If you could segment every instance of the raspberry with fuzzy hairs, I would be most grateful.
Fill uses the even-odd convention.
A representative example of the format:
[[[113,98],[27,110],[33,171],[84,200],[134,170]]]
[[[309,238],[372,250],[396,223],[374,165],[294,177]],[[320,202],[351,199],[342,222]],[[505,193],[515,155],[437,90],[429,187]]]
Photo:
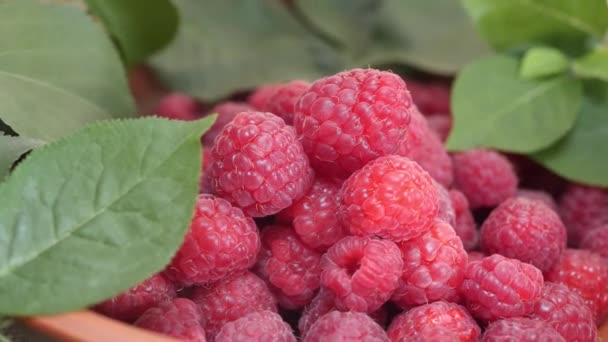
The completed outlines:
[[[336,307],[340,309],[370,313],[380,308],[390,297],[396,288],[403,269],[403,263],[400,250],[394,242],[387,240],[382,240],[365,237],[348,236],[339,241],[326,252],[321,261],[322,272],[321,277],[321,285],[334,294]]]
[[[557,204],[553,198],[552,195],[544,191],[540,190],[522,189],[518,189],[515,197],[523,197],[531,200],[535,200],[540,201],[556,212],[558,212]]]
[[[218,104],[209,111],[209,114],[217,114],[216,120],[203,136],[201,140],[204,146],[212,147],[213,146],[215,138],[219,135],[225,125],[232,121],[237,114],[243,112],[253,111],[255,109],[246,103],[240,102],[227,101]]]
[[[198,308],[191,300],[183,298],[177,298],[170,301],[166,301],[155,307],[149,309],[141,315],[134,324],[137,327],[167,335],[178,339],[195,342],[206,342],[205,331],[202,326],[204,321]]]
[[[585,233],[587,231],[608,223],[608,189],[574,184],[570,184],[560,198],[559,207],[559,213],[563,220],[568,230],[568,234],[569,242],[573,245],[577,245]]]
[[[370,236],[378,236],[396,241],[407,240],[422,234],[429,229],[438,212],[438,191],[430,175],[415,162],[406,157],[396,156],[385,156],[372,161],[351,175],[343,184],[340,194],[341,199],[338,216],[342,223],[353,235]]]
[[[521,317],[516,317],[499,320],[491,323],[486,329],[482,337],[481,342],[511,341],[526,342],[536,342],[540,341],[547,342],[567,342],[558,332],[545,322]]]
[[[313,182],[314,174],[292,127],[286,125],[282,119],[271,113],[253,112],[242,112],[226,125],[216,139],[212,151],[212,163],[210,171],[211,184],[214,193],[241,208],[249,216],[260,217],[274,214],[288,207],[307,192]]]
[[[233,274],[246,270],[255,264],[260,248],[260,241],[257,228],[254,221],[249,217],[245,216],[241,209],[234,207],[226,200],[207,194],[200,194],[197,199],[196,210],[189,229],[180,248],[165,271],[165,275],[178,284],[186,286],[197,284],[203,284],[215,282]]]
[[[296,106],[294,125],[312,165],[317,174],[329,177],[345,178],[373,159],[390,154],[401,154],[402,141],[409,125],[412,106],[412,99],[402,79],[393,73],[371,69],[353,69],[315,81],[302,95]]]
[[[442,142],[446,141],[450,133],[452,126],[452,117],[448,115],[432,115],[426,117],[430,129],[439,137]]]
[[[258,110],[263,111],[266,107],[271,97],[282,87],[282,83],[272,83],[270,84],[260,85],[248,96],[247,100],[248,104]]]
[[[463,192],[469,201],[472,208],[485,207],[492,207],[499,204],[516,193],[517,189],[518,180],[513,168],[509,160],[498,152],[492,150],[479,148],[455,154],[453,158],[454,162],[454,187]]]
[[[455,223],[453,227],[456,233],[461,239],[465,250],[469,251],[475,249],[477,246],[479,238],[479,234],[475,220],[469,206],[468,200],[464,194],[457,190],[450,190],[449,193],[450,197],[455,213]]]
[[[268,100],[263,110],[274,114],[282,118],[287,125],[293,125],[293,116],[294,118],[296,104],[302,94],[310,87],[310,83],[300,80],[294,80],[280,86]]]
[[[235,342],[239,341],[260,342],[268,341],[277,342],[297,342],[291,328],[277,313],[270,311],[262,311],[248,314],[234,321],[226,323],[221,329],[215,338],[215,342]]]
[[[170,93],[162,98],[153,112],[156,115],[170,119],[177,120],[190,121],[195,120],[201,117],[202,106],[197,100],[187,95],[179,93]]]
[[[595,228],[586,232],[581,242],[581,248],[597,253],[606,258],[608,258],[608,224]]]
[[[303,342],[327,342],[325,341],[340,342],[362,341],[371,342],[389,342],[388,337],[382,327],[366,314],[357,312],[348,312],[332,311],[319,318],[310,328],[308,332],[304,337]]]

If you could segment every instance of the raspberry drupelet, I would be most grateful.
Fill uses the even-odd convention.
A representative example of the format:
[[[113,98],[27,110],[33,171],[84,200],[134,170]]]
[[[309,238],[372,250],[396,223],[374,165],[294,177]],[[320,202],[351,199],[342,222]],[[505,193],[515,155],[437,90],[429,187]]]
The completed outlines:
[[[321,317],[313,324],[304,338],[302,342],[324,342],[328,341],[337,342],[350,342],[355,341],[378,342],[388,342],[390,341],[386,333],[382,327],[366,314],[358,312],[349,312],[331,311]]]
[[[536,342],[540,341],[547,342],[567,342],[558,332],[545,322],[521,317],[514,317],[500,320],[490,323],[484,332],[480,342],[514,341],[523,342]]]
[[[226,323],[221,329],[215,338],[215,342],[265,342],[269,341],[276,342],[296,342],[296,338],[293,333],[290,326],[282,320],[281,316],[274,312],[270,311],[261,311],[248,314],[234,321]]]
[[[137,327],[167,335],[182,340],[196,342],[206,342],[206,335],[203,326],[204,319],[197,305],[190,300],[185,298],[177,298],[170,301],[166,301],[155,307],[149,309],[142,314],[134,324]]]

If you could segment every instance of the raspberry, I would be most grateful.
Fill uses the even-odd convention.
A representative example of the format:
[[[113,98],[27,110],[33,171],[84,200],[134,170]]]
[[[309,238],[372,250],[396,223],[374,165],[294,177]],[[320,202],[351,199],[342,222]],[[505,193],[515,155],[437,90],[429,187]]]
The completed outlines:
[[[234,278],[228,279],[216,284],[209,288],[201,287],[195,287],[192,294],[193,301],[198,304],[205,319],[205,329],[207,337],[211,342],[225,323],[233,321],[253,312],[265,311],[266,310],[276,312],[277,308],[276,300],[262,279],[249,272],[243,274]]]
[[[257,112],[242,112],[226,125],[216,140],[212,150],[213,162],[210,171],[211,185],[215,193],[241,208],[247,214],[253,217],[260,217],[274,214],[290,206],[293,201],[303,196],[312,184],[314,176],[306,157],[292,127],[286,126],[283,120],[273,114]]]
[[[468,263],[474,262],[475,261],[479,261],[486,257],[487,257],[487,255],[481,252],[474,251],[470,251],[469,253],[468,251]]]
[[[404,308],[428,303],[440,300],[454,302],[458,301],[459,297],[458,290],[462,283],[466,266],[468,261],[468,257],[460,239],[450,225],[437,219],[429,231],[418,237],[408,241],[399,243],[404,262],[403,274],[400,280],[399,286],[392,296],[392,300],[398,305]]]
[[[597,336],[597,328],[595,324],[593,314],[582,298],[575,292],[562,284],[546,282],[544,286],[541,298],[530,317],[536,319],[544,321],[554,328],[567,341],[594,342]]]
[[[187,95],[179,93],[171,93],[162,98],[154,111],[154,114],[163,117],[171,119],[189,121],[198,119],[201,115],[202,109],[201,105],[197,101],[197,100]]]
[[[422,234],[428,230],[438,212],[438,191],[430,175],[416,163],[405,157],[395,156],[384,156],[369,163],[349,177],[342,186],[340,197],[341,201],[338,213],[340,221],[355,235],[375,235],[396,241],[407,240]]]
[[[255,109],[263,111],[266,107],[270,99],[283,85],[278,83],[276,84],[270,84],[262,85],[257,88],[251,93],[247,99],[248,104],[255,108]]]
[[[424,83],[413,80],[414,79],[404,78],[407,84],[415,103],[425,115],[438,114],[448,114],[451,112],[450,107],[450,86],[442,82],[433,81]]]
[[[492,321],[503,318],[522,316],[531,313],[541,296],[543,281],[542,272],[533,266],[515,259],[510,259],[498,254],[494,254],[481,260],[469,263],[465,272],[465,278],[461,287],[461,293],[466,299],[467,307],[474,316],[486,321]]]
[[[256,225],[252,219],[244,215],[241,209],[232,206],[228,201],[206,194],[202,194],[198,197],[195,213],[189,230],[179,250],[166,270],[166,275],[173,281],[182,285],[203,284],[214,282],[232,274],[246,270],[254,265],[260,248],[260,242]]]
[[[299,80],[294,80],[279,87],[269,99],[265,106],[262,110],[265,111],[270,112],[282,118],[287,125],[293,125],[293,119],[295,112],[296,104],[300,97],[311,85],[307,82]]]
[[[168,335],[179,339],[196,342],[206,342],[205,333],[203,326],[203,318],[197,306],[191,300],[183,298],[177,298],[170,301],[163,302],[156,307],[148,309],[134,324],[138,327],[149,330]]]
[[[429,127],[440,139],[443,142],[445,142],[450,133],[452,126],[452,120],[451,116],[445,115],[432,115],[426,117]]]
[[[509,341],[528,342],[565,342],[564,338],[548,324],[544,322],[527,318],[517,317],[513,318],[504,319],[493,322],[486,328],[481,340],[483,342]]]
[[[112,318],[128,322],[132,322],[142,315],[144,311],[161,303],[172,299],[176,297],[176,290],[174,285],[161,274],[156,274],[135,286],[113,298],[107,300],[95,306],[96,310]]]
[[[397,316],[390,325],[387,331],[391,341],[459,341],[465,342],[469,341],[473,342],[477,341],[480,334],[480,329],[478,325],[465,308],[455,303],[437,302],[423,305],[409,310]],[[445,339],[440,337],[447,335],[453,338]]]
[[[281,222],[292,224],[300,239],[308,246],[316,249],[320,251],[324,251],[340,239],[345,236],[346,232],[336,215],[339,203],[338,196],[340,189],[340,185],[335,182],[327,180],[321,178],[317,178],[308,192],[305,196],[298,200],[290,207],[278,213],[276,217]]]
[[[289,325],[282,320],[281,316],[274,312],[270,311],[262,311],[248,314],[234,321],[226,323],[220,330],[215,339],[216,342],[232,342],[239,341],[262,342],[266,341],[281,342],[296,342],[296,339]]]
[[[277,292],[293,300],[289,301],[282,301],[284,305],[289,302],[294,306],[287,309],[294,309],[302,307],[310,301],[319,287],[319,279],[321,271],[320,264],[320,254],[314,250],[304,245],[292,229],[286,226],[268,226],[262,232],[262,247],[256,268],[260,276],[268,281]]]
[[[450,195],[447,189],[440,184],[436,182],[434,183],[438,190],[438,211],[437,218],[447,223],[452,226],[454,226],[456,222],[456,213],[454,208],[452,202]]]
[[[325,341],[340,342],[362,341],[371,342],[389,342],[388,337],[382,327],[366,314],[357,312],[347,312],[333,311],[319,318],[310,328],[308,332],[304,337],[303,342],[327,342]]]
[[[224,126],[234,119],[237,114],[243,112],[252,111],[255,109],[246,103],[228,101],[217,104],[208,114],[217,114],[216,122],[211,126],[201,139],[204,146],[213,146],[215,138],[220,134]]]
[[[469,251],[476,248],[479,239],[479,235],[473,215],[470,210],[468,201],[465,195],[461,192],[457,190],[450,190],[449,193],[456,218],[453,227],[456,233],[461,239],[465,250]]]
[[[592,229],[608,223],[608,189],[604,188],[591,187],[574,184],[568,186],[565,192],[561,197],[559,205],[559,212],[568,231],[568,236],[574,246],[578,244],[585,232]]]
[[[322,270],[321,277],[321,285],[335,295],[335,304],[338,309],[365,312],[372,312],[380,308],[390,297],[396,288],[403,269],[403,263],[400,250],[394,242],[364,237],[349,236],[344,238],[331,247],[323,257],[321,263]]]
[[[581,248],[600,254],[603,257],[608,258],[608,224],[595,228],[586,232],[581,242]]]
[[[522,197],[543,202],[543,203],[556,212],[558,212],[557,204],[551,195],[551,194],[541,190],[518,189],[516,195],[518,197]]]
[[[521,197],[515,197],[507,200],[494,209],[484,222],[481,229],[481,248],[489,254],[498,253],[504,256],[517,259],[532,264],[544,272],[548,270],[555,264],[566,247],[566,230],[558,214],[542,202]]]
[[[312,165],[316,172],[323,176],[345,178],[368,162],[378,157],[393,154],[400,154],[403,140],[410,121],[410,112],[412,108],[412,100],[403,80],[393,73],[369,69],[354,69],[315,81],[308,90],[304,92],[296,105],[296,113],[294,117],[294,125]]]
[[[562,283],[580,295],[591,309],[599,323],[608,312],[608,263],[598,254],[584,250],[566,249],[561,258],[545,276],[546,281]]]
[[[211,181],[209,175],[209,170],[212,163],[212,155],[210,147],[202,147],[201,169],[202,171],[199,180],[199,193],[204,193],[211,194]]]
[[[513,168],[509,160],[497,152],[486,149],[475,149],[464,152],[456,153],[453,158],[454,162],[454,186],[465,194],[472,208],[496,206],[516,193],[518,180]]]

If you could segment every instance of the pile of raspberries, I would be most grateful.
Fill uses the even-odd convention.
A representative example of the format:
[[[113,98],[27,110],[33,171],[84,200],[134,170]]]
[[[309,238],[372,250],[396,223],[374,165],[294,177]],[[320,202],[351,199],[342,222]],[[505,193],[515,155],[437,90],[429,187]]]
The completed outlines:
[[[441,82],[422,83],[375,69],[353,69],[309,83],[300,80],[258,87],[245,102],[223,102],[207,112],[219,114],[214,126],[202,137],[203,159],[200,193],[189,231],[170,264],[162,271],[116,297],[95,306],[95,310],[113,318],[187,341],[254,341],[596,341],[598,328],[608,313],[608,189],[568,183],[522,157],[482,148],[448,153],[443,144],[451,128],[448,85]],[[172,93],[162,100],[156,112],[170,118],[186,120],[200,118],[200,106],[193,98]]]

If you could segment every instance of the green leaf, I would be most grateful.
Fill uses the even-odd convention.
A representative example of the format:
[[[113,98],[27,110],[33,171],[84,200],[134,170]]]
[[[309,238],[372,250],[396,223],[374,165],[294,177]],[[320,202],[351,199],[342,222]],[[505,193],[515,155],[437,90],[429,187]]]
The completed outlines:
[[[0,134],[0,182],[8,175],[11,166],[18,158],[26,152],[36,147],[43,145],[42,141],[21,136],[7,136]]]
[[[547,47],[536,47],[527,51],[523,58],[520,70],[520,76],[525,79],[532,79],[555,75],[563,72],[567,70],[569,66],[569,60],[562,52],[556,49]]]
[[[573,72],[578,76],[582,78],[596,78],[604,81],[608,81],[608,48],[601,48],[595,50],[580,58],[574,61],[573,68]]]
[[[22,135],[46,141],[57,139],[95,120],[134,115],[135,111],[122,65],[113,45],[101,28],[77,7],[32,0],[0,1],[0,119]]]
[[[539,150],[551,144],[568,132],[572,127],[580,106],[582,90],[580,82],[566,76],[560,76],[539,80],[522,80],[518,74],[519,62],[514,58],[497,55],[481,59],[465,67],[458,76],[455,82],[452,95],[452,106],[454,118],[454,126],[446,144],[450,150],[463,150],[479,146],[490,147],[506,151],[527,153]]]
[[[176,33],[178,25],[178,17],[176,9],[169,0],[148,0],[144,2],[137,0],[86,0],[92,13],[100,18],[108,29],[117,40],[129,64],[134,64],[144,61],[148,56],[157,51],[169,43]]]
[[[496,48],[501,50],[538,44],[545,44],[573,51],[580,51],[585,45],[585,38],[589,36],[601,37],[608,27],[608,8],[605,0],[587,0],[583,1],[561,0],[463,0],[465,7],[475,22],[482,35]]]
[[[30,315],[47,314],[82,308],[117,294],[163,268],[169,261],[180,244],[189,225],[198,189],[201,157],[199,136],[213,123],[214,116],[193,123],[152,118],[100,122],[87,127],[68,137],[34,150],[0,187],[0,294],[0,314],[15,315]]]
[[[152,61],[162,76],[173,88],[192,94],[205,100],[215,100],[239,91],[253,88],[259,84],[297,79],[312,80],[341,69],[343,62],[332,48],[314,36],[303,27],[280,1],[264,1],[238,0],[226,1],[204,0],[174,0],[180,15],[181,24],[176,38],[171,45]]]

